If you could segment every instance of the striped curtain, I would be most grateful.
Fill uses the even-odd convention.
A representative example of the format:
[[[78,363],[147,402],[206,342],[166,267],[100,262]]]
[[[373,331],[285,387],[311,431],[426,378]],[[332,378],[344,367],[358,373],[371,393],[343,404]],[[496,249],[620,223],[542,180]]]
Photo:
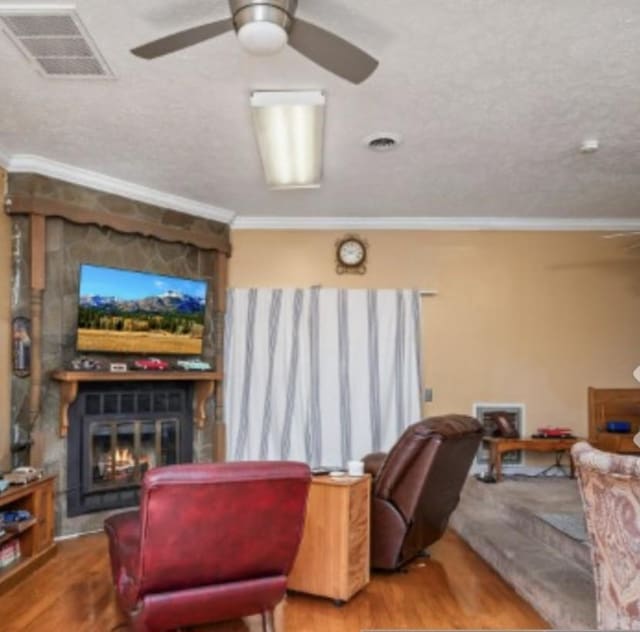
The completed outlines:
[[[417,290],[345,290],[313,289],[231,289],[228,293],[225,333],[225,414],[227,425],[227,455],[229,460],[288,459],[304,461],[311,465],[344,466],[348,460],[362,457],[368,452],[389,449],[406,426],[420,418],[421,371],[420,360],[420,299]]]

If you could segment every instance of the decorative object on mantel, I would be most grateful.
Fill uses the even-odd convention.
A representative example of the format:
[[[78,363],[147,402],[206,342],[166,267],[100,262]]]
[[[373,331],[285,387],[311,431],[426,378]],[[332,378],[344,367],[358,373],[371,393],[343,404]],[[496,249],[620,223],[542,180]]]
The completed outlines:
[[[636,380],[636,381],[640,382],[640,364],[638,367],[637,366],[633,372],[633,376]]]
[[[72,369],[78,371],[94,371],[104,370],[103,362],[97,359],[85,356],[81,356],[73,359],[70,364]]]
[[[197,359],[190,359],[188,360],[178,360],[176,363],[176,368],[181,369],[187,371],[196,371],[211,370],[211,366],[210,363]]]
[[[31,359],[31,324],[28,318],[19,316],[13,319],[12,328],[13,352],[13,372],[18,377],[26,377],[30,375]]]
[[[163,371],[167,370],[171,367],[168,362],[154,357],[145,358],[137,359],[133,362],[132,367],[133,369],[147,371]]]
[[[125,372],[129,369],[128,368],[127,364],[123,362],[111,362],[109,365],[109,371],[111,372],[115,372],[120,373]]]
[[[352,234],[348,234],[336,241],[336,272],[339,274],[349,273],[362,274],[366,274],[366,267],[368,243],[366,240],[357,235]]]

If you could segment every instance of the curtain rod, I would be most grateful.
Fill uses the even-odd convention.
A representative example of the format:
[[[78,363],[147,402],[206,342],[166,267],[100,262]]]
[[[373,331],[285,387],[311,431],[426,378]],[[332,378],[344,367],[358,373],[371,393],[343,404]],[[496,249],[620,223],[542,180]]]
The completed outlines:
[[[429,289],[423,289],[418,291],[418,292],[421,297],[430,296],[435,296],[438,294],[437,290]],[[310,285],[310,289],[322,289],[323,286],[320,284]]]

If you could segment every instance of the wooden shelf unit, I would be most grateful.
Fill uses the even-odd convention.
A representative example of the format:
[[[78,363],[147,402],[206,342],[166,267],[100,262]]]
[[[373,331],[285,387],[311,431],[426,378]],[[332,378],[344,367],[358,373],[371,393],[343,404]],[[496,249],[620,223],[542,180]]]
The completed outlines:
[[[51,378],[59,382],[61,390],[60,403],[60,420],[59,433],[61,437],[67,436],[68,428],[68,409],[78,395],[78,383],[83,382],[121,382],[144,381],[188,381],[193,382],[195,387],[194,404],[194,420],[199,428],[203,428],[206,417],[205,405],[208,398],[213,394],[216,383],[222,381],[222,374],[214,371],[174,371],[144,370],[120,372],[100,371],[83,371],[57,370],[52,372]]]
[[[18,532],[8,533],[0,539],[0,545],[13,539],[19,539],[22,558],[6,567],[0,569],[0,594],[16,584],[25,574],[31,572],[56,553],[56,546],[54,539],[54,476],[47,476],[26,485],[12,486],[4,492],[0,493],[0,511],[19,509],[28,510],[34,518],[22,526]]]
[[[640,388],[600,388],[588,387],[589,436],[589,442],[599,449],[611,452],[636,454],[640,453],[640,449],[633,441],[633,436],[640,431]],[[625,420],[631,422],[631,433],[612,433],[606,431],[606,421]]]

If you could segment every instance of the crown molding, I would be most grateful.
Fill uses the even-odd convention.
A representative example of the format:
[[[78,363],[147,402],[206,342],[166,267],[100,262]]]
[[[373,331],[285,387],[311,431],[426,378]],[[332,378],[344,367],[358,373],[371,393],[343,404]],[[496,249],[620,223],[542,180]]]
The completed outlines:
[[[50,2],[48,3],[41,3],[24,5],[24,3],[3,3],[0,6],[0,10],[3,14],[8,13],[13,13],[30,14],[34,13],[53,12],[74,10],[77,7],[72,3],[58,3]]]
[[[581,218],[465,217],[449,218],[441,217],[330,217],[236,216],[230,227],[235,230],[410,230],[467,231],[473,230],[512,231],[631,231],[640,230],[640,219],[632,218]]]
[[[32,155],[19,154],[9,157],[7,167],[9,172],[18,173],[34,173],[109,193],[125,197],[145,203],[181,212],[187,214],[230,224],[236,214],[232,211],[136,184],[63,163]],[[2,155],[0,151],[0,165],[2,160]]]
[[[403,230],[466,231],[474,230],[515,231],[640,231],[640,219],[632,218],[481,217],[300,217],[274,216],[237,216],[234,211],[189,199],[38,156],[23,154],[11,156],[0,147],[0,167],[14,173],[35,173],[94,189],[211,220],[227,223],[235,230]]]

